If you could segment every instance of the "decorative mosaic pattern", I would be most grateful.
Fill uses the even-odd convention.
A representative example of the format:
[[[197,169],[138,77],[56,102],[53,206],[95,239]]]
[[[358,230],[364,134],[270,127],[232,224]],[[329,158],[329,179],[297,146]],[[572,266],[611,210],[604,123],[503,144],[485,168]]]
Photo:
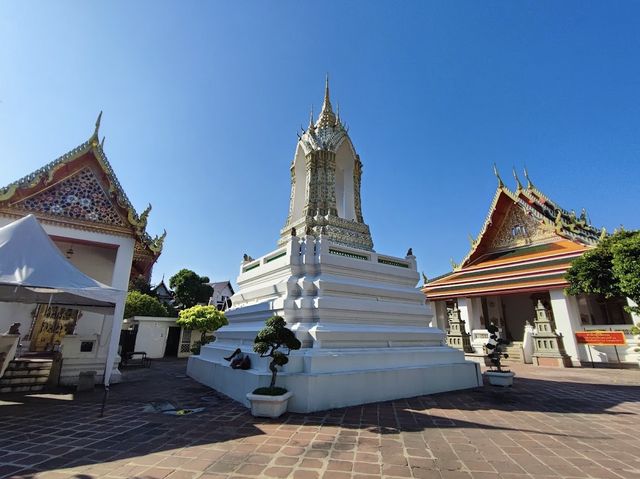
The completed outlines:
[[[490,250],[495,250],[507,247],[515,247],[522,246],[543,240],[552,238],[555,236],[552,228],[545,225],[542,220],[534,217],[533,214],[527,214],[519,205],[514,204],[510,209],[498,230],[490,246]]]
[[[14,206],[22,209],[81,220],[104,223],[109,225],[124,226],[122,219],[101,186],[93,173],[89,168],[85,168],[73,176],[64,180],[50,188],[32,197],[20,202]]]

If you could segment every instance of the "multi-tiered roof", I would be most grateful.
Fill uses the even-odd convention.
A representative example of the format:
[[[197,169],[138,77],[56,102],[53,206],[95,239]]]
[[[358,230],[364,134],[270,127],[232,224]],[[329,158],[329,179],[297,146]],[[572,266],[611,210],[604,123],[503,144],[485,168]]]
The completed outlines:
[[[525,169],[527,185],[523,186],[515,172],[516,190],[512,191],[506,187],[496,169],[498,186],[484,224],[477,238],[471,238],[471,249],[459,265],[455,265],[452,272],[427,283],[423,290],[429,299],[441,299],[546,290],[566,286],[565,274],[572,260],[597,244],[604,231],[592,226],[585,211],[578,216],[572,211],[565,210],[538,189],[533,183]]]

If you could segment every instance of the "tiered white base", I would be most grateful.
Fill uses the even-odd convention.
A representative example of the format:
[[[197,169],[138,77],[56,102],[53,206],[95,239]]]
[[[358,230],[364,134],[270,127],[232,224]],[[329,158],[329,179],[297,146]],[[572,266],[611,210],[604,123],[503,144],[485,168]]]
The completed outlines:
[[[290,356],[292,365],[301,363],[309,367],[306,372],[283,372],[278,374],[277,385],[294,393],[289,402],[289,411],[303,413],[455,390],[477,387],[482,385],[480,368],[476,363],[466,362],[460,352],[444,347],[427,348],[389,348],[385,349],[311,350]],[[265,387],[269,385],[271,375],[266,368],[266,360],[251,354],[252,369],[244,371],[232,369],[222,356],[231,354],[232,349],[216,350],[212,344],[203,349],[201,355],[189,357],[188,374],[194,379],[250,407],[246,394],[259,387]],[[364,369],[363,364],[368,364],[374,369]]]
[[[415,257],[397,258],[343,246],[310,236],[293,238],[285,247],[243,265],[238,280],[240,291],[232,298],[233,308],[226,313],[230,324],[218,330],[216,341],[203,347],[200,355],[190,357],[187,372],[193,378],[248,406],[247,393],[270,384],[269,359],[253,354],[253,340],[267,318],[274,314],[283,316],[302,344],[302,349],[291,352],[288,363],[278,375],[276,385],[292,392],[288,410],[294,412],[309,412],[481,386],[482,382],[479,365],[465,361],[463,352],[446,346],[444,331],[429,326],[432,316],[422,293],[415,288],[418,278]],[[251,357],[251,370],[233,370],[225,360],[237,347]]]

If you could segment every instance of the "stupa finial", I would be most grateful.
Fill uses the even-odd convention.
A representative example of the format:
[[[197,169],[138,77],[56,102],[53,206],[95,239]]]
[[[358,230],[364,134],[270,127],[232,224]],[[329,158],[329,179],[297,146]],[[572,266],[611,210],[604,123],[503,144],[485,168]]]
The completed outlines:
[[[329,83],[329,76],[327,72],[325,79],[325,90],[323,106],[323,110],[327,108],[331,110],[330,96]]]
[[[504,187],[504,184],[502,180],[498,171],[496,163],[494,163],[493,166],[494,173],[497,179],[498,179],[498,183],[500,188]]]
[[[318,121],[318,126],[323,127],[333,127],[336,122],[336,117],[332,109],[332,106],[330,101],[329,78],[327,73],[325,81],[325,90],[324,99],[321,112]]]

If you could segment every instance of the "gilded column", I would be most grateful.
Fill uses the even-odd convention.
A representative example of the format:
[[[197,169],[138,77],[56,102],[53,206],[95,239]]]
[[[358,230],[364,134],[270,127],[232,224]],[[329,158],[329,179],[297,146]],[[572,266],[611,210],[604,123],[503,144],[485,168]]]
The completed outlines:
[[[362,164],[358,155],[355,159],[354,170],[354,204],[356,219],[357,223],[364,223],[363,218],[361,206],[361,184]]]

